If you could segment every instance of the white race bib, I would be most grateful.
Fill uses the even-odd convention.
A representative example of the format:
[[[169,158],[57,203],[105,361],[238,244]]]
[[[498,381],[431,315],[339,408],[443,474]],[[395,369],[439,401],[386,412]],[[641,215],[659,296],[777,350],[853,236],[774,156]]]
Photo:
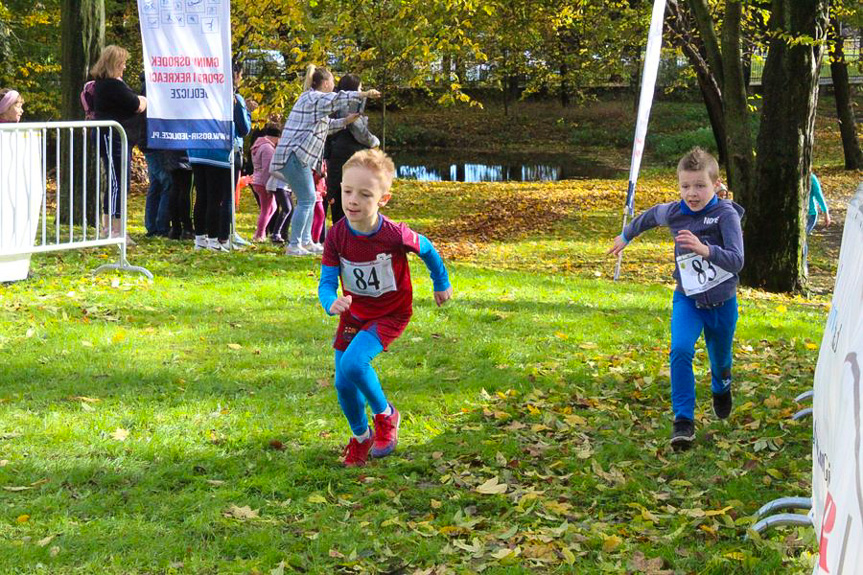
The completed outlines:
[[[720,284],[730,278],[733,274],[712,263],[695,253],[689,253],[676,258],[682,286],[686,295],[689,296],[705,292]]]
[[[391,254],[379,254],[376,260],[367,262],[352,262],[340,257],[342,282],[344,289],[354,294],[377,297],[397,289],[394,275]]]

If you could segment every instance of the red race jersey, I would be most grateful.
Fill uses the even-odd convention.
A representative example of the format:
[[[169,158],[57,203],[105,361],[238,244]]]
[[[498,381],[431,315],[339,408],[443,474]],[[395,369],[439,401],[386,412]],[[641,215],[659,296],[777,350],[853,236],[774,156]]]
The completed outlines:
[[[412,288],[407,252],[419,253],[419,235],[403,223],[395,223],[381,214],[379,229],[370,235],[362,235],[350,229],[346,217],[337,222],[327,234],[322,261],[323,265],[339,267],[343,294],[353,296],[349,313],[358,319],[369,320],[391,315],[412,313]]]

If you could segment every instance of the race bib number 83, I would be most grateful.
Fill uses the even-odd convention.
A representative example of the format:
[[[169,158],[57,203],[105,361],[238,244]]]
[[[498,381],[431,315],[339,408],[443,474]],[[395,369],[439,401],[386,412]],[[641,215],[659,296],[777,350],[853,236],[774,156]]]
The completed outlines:
[[[351,262],[340,257],[342,282],[344,289],[354,294],[377,297],[392,291],[396,291],[396,287],[391,256],[387,254],[380,254],[376,260],[368,262]]]
[[[705,292],[720,284],[734,275],[694,253],[690,253],[676,257],[682,286],[686,295],[689,296]]]

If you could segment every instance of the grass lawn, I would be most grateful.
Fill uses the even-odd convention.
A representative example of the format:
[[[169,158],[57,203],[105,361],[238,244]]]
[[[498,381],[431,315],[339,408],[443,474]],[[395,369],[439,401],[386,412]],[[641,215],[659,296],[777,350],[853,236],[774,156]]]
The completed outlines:
[[[0,570],[4,573],[475,573],[809,573],[815,541],[811,528],[778,530],[759,542],[742,540],[758,506],[777,496],[809,493],[811,421],[791,422],[795,395],[810,388],[829,297],[789,298],[744,289],[735,352],[735,410],[729,422],[716,422],[710,407],[706,353],[697,353],[698,446],[682,455],[671,452],[667,350],[669,336],[671,244],[662,233],[649,233],[626,251],[622,282],[610,281],[614,261],[603,254],[619,227],[623,182],[594,180],[556,184],[463,185],[398,182],[388,213],[429,235],[447,258],[456,298],[438,310],[422,263],[414,259],[415,315],[405,335],[375,362],[390,400],[404,413],[398,453],[360,470],[343,470],[337,460],[349,432],[334,396],[331,341],[335,323],[316,303],[317,261],[287,258],[270,245],[228,254],[194,252],[189,243],[141,239],[129,259],[156,274],[153,282],[131,274],[91,276],[90,271],[116,254],[107,250],[34,257],[31,280],[0,288]],[[828,293],[835,270],[835,247],[824,234],[814,237],[811,268]],[[673,173],[647,176],[639,193],[638,206],[673,197]],[[857,176],[833,169],[821,174],[830,201],[852,192]],[[241,232],[250,237],[255,204],[245,195],[240,216]],[[131,221],[142,221],[142,197],[134,196]]]

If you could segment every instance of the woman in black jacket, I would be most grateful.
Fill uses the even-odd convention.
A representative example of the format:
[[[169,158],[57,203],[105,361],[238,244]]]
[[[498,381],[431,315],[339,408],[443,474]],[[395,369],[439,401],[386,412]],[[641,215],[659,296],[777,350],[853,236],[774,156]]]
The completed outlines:
[[[324,204],[325,213],[329,207],[332,224],[344,217],[341,200],[341,190],[342,170],[343,166],[352,155],[358,151],[379,146],[379,139],[369,132],[367,116],[361,115],[356,121],[348,125],[348,129],[338,131],[327,137],[324,156],[327,162],[327,200]],[[361,80],[356,74],[347,74],[340,78],[336,91],[361,91]],[[333,118],[341,118],[362,111],[364,103],[355,108],[335,113]],[[318,237],[313,239],[318,242]]]
[[[100,120],[113,120],[125,125],[129,134],[138,133],[140,128],[132,129],[130,123],[146,110],[147,104],[146,98],[137,94],[123,81],[122,77],[129,55],[127,51],[119,46],[109,45],[102,52],[99,59],[90,71],[95,81],[93,90],[95,119]],[[122,143],[119,135],[109,128],[102,128],[100,132],[99,145],[99,152],[107,174],[108,188],[103,199],[103,227],[106,232],[109,228],[108,215],[114,219],[110,222],[111,237],[117,237],[121,232],[121,176],[124,166],[128,178],[133,143],[130,136],[126,158],[122,158]]]

